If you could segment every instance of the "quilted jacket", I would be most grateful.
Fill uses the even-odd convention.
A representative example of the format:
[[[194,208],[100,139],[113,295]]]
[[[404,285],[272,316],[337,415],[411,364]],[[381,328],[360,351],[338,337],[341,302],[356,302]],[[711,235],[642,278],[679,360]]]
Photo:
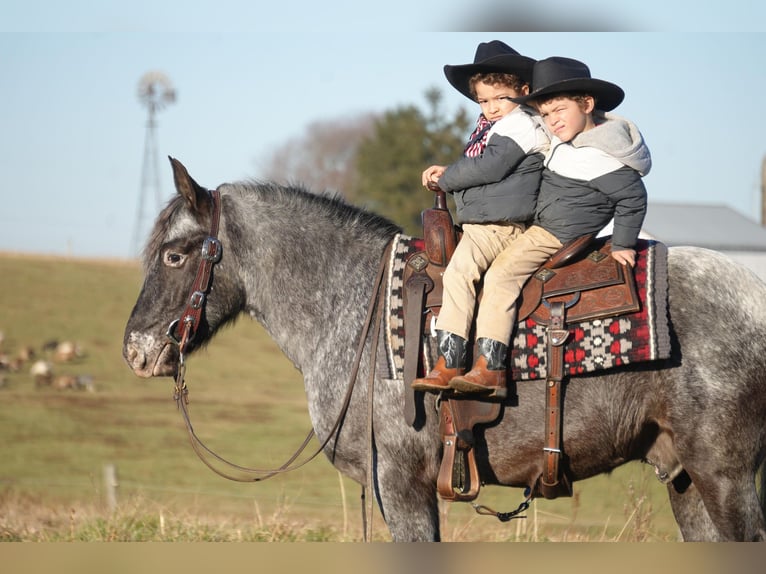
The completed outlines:
[[[530,222],[534,216],[544,157],[549,145],[549,139],[538,118],[534,117],[525,107],[519,106],[495,123],[489,131],[486,148],[479,157],[463,157],[447,167],[438,182],[441,189],[454,195],[457,208],[456,219],[458,223],[469,223]]]
[[[634,247],[646,213],[647,201],[646,190],[641,177],[649,172],[651,165],[650,153],[638,128],[630,121],[608,113],[597,112],[596,127],[579,134],[569,143],[563,143],[554,136],[551,141],[550,152],[546,155],[534,223],[550,231],[563,243],[589,233],[598,232],[614,218],[612,245],[614,250]]]

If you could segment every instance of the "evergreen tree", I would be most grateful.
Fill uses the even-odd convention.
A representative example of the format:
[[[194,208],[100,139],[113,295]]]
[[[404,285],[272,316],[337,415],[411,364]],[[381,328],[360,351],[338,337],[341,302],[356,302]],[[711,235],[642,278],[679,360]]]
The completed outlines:
[[[441,93],[436,87],[424,94],[430,108],[427,116],[413,105],[401,107],[384,113],[374,124],[372,134],[362,140],[358,149],[355,163],[357,172],[356,183],[351,198],[354,202],[390,219],[402,226],[407,233],[418,235],[422,232],[420,216],[422,210],[433,205],[432,195],[421,184],[421,173],[427,167],[434,164],[449,164],[459,157],[462,152],[470,123],[465,110],[461,109],[451,119],[445,118],[440,109]]]
[[[277,147],[259,169],[262,178],[283,183],[300,183],[317,192],[332,191],[339,193],[351,202],[387,217],[414,236],[422,233],[420,211],[433,205],[433,195],[421,185],[421,171],[434,164],[446,165],[456,160],[462,153],[470,125],[466,111],[461,108],[449,118],[441,109],[441,91],[433,87],[424,94],[429,108],[426,114],[414,105],[403,106],[374,116],[370,114],[343,120],[326,120],[309,125],[304,134]],[[454,206],[449,195],[448,202],[454,213]]]

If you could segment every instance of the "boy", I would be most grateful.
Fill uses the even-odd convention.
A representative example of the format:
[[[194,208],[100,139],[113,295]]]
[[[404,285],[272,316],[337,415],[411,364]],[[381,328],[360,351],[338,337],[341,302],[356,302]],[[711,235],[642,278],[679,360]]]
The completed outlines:
[[[636,241],[646,212],[646,192],[641,177],[650,171],[651,163],[650,153],[637,127],[631,122],[608,113],[621,103],[625,93],[617,85],[590,77],[588,66],[570,58],[552,57],[535,63],[532,93],[514,100],[518,103],[531,103],[537,108],[551,135],[551,146],[545,160],[534,223],[521,238],[512,244],[509,251],[524,251],[525,260],[530,263],[529,243],[545,247],[538,250],[542,264],[544,252],[584,235],[599,231],[613,218],[612,256],[622,264],[634,266]],[[488,392],[495,383],[469,373],[451,380],[450,387],[463,392]],[[524,269],[519,268],[519,281],[516,296],[523,285],[521,278],[526,271],[527,277],[536,270],[529,266]],[[505,366],[503,362],[503,373],[494,380],[504,380]]]
[[[463,157],[449,166],[432,166],[423,171],[422,184],[431,189],[438,188],[454,195],[457,208],[457,221],[462,225],[463,235],[443,276],[443,302],[436,326],[439,355],[433,371],[411,383],[415,390],[438,392],[448,389],[450,380],[466,371],[466,345],[473,320],[476,301],[476,283],[484,276],[483,300],[477,316],[477,335],[479,341],[510,337],[511,320],[502,309],[508,300],[505,287],[508,262],[505,251],[523,232],[534,215],[544,156],[550,142],[540,122],[511,99],[528,94],[528,85],[534,60],[519,54],[501,41],[492,41],[478,46],[473,64],[443,67],[446,77],[457,90],[479,104],[481,112],[476,130],[469,141]]]

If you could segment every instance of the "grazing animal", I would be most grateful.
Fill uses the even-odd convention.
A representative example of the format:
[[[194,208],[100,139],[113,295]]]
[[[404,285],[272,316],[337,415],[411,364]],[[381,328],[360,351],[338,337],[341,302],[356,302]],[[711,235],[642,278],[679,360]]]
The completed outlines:
[[[596,375],[569,378],[563,397],[563,440],[570,477],[576,482],[606,472],[629,461],[650,459],[666,482],[671,505],[684,540],[743,541],[766,539],[766,523],[756,487],[756,472],[766,456],[766,284],[747,270],[717,252],[689,247],[669,249],[669,313],[672,324],[672,356],[669,360],[625,366]],[[291,187],[243,182],[220,185],[221,215],[219,237],[223,251],[195,335],[187,347],[187,354],[211,339],[220,328],[244,312],[260,322],[303,375],[312,425],[334,467],[365,485],[369,442],[367,437],[369,353],[364,354],[346,417],[336,433],[332,427],[340,409],[381,256],[399,229],[389,221],[345,203]],[[144,283],[125,329],[123,353],[130,368],[140,377],[171,376],[178,370],[179,348],[165,337],[169,324],[180,317],[200,262],[200,248],[209,233],[211,214],[210,192],[197,184],[178,161],[171,159],[178,194],[159,215],[144,254]],[[427,416],[421,428],[408,425],[401,414],[405,385],[378,378],[374,383],[374,481],[376,500],[394,541],[439,540],[440,534],[436,483],[442,448],[433,396],[425,396]],[[516,386],[517,401],[507,403],[500,421],[484,430],[475,456],[484,483],[521,487],[531,484],[542,471],[544,435],[544,381],[520,381]]]
[[[37,387],[48,386],[52,384],[54,375],[53,374],[53,365],[48,361],[42,360],[38,360],[30,367],[30,374],[33,378]]]
[[[70,341],[62,341],[55,346],[54,353],[54,360],[58,362],[71,362],[78,358],[82,357],[82,352],[78,344]]]
[[[72,390],[77,388],[77,377],[70,375],[59,375],[54,378],[52,384],[53,388],[57,390]]]

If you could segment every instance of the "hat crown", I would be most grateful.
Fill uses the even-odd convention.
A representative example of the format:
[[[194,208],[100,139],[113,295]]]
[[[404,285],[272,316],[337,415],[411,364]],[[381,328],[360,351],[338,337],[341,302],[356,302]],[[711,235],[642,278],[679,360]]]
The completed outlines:
[[[521,54],[503,42],[498,40],[493,40],[489,42],[483,42],[478,45],[475,53],[474,64],[480,64],[497,57],[510,55],[515,56],[520,56]]]
[[[444,65],[444,72],[447,79],[458,91],[473,101],[475,101],[471,88],[470,81],[472,77],[478,73],[490,73],[513,74],[525,82],[529,82],[531,78],[534,59],[524,56],[500,40],[494,40],[480,43],[476,49],[473,63],[457,65]]]
[[[590,71],[587,65],[577,60],[563,57],[552,57],[536,62],[533,67],[532,89],[528,95],[511,99],[518,104],[527,103],[531,101],[539,101],[544,97],[564,93],[585,93],[591,95],[596,101],[596,108],[605,111],[611,111],[622,102],[625,95],[623,90],[616,84],[591,77]]]
[[[590,71],[587,65],[577,60],[563,57],[551,57],[535,63],[533,71],[533,82],[532,91],[538,90],[557,83],[565,81],[581,79],[591,79]]]

